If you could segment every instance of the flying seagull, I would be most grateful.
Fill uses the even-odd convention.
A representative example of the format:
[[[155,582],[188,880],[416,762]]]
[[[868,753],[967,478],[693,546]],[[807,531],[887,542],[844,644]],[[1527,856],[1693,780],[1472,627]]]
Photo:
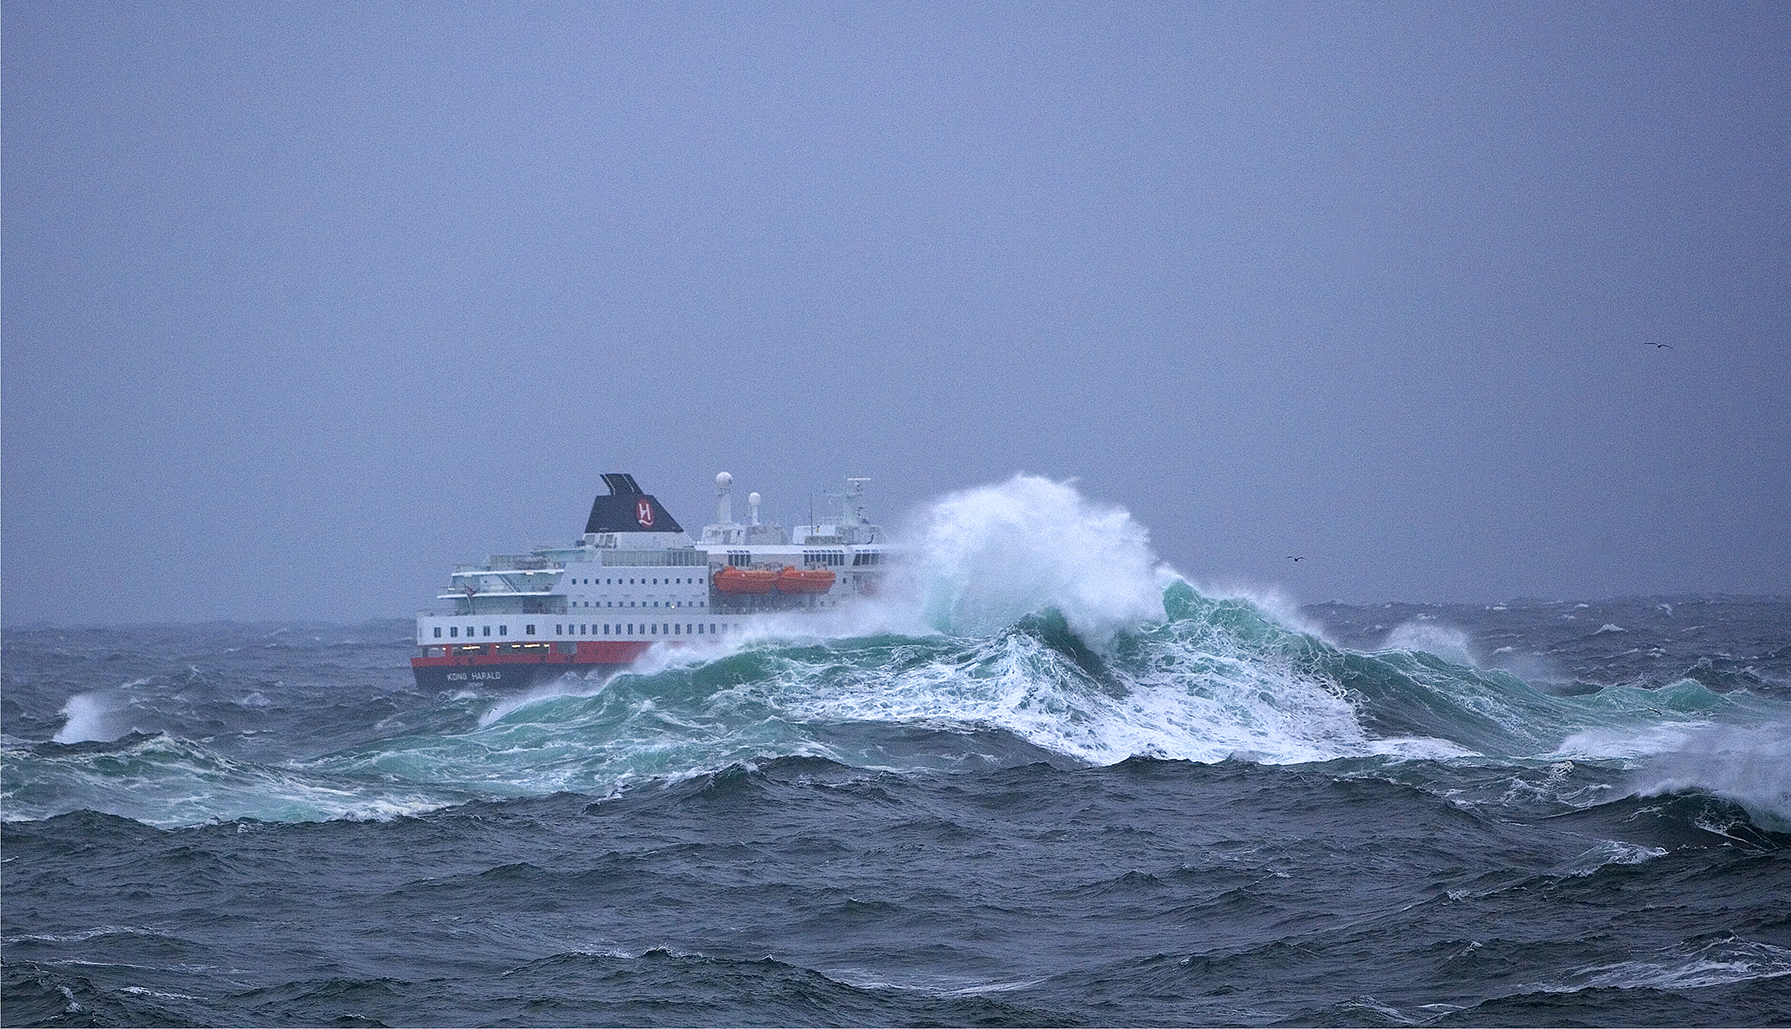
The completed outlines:
[[[1672,349],[1672,345],[1666,343],[1656,342],[1645,342],[1644,345],[1653,346],[1657,348]]]
[[[1287,559],[1292,561],[1297,562],[1304,560],[1303,556],[1288,555]]]

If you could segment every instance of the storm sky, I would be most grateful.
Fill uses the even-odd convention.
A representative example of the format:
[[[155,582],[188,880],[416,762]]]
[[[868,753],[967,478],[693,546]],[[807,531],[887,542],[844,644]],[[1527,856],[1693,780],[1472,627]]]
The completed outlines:
[[[1198,583],[1272,589],[1299,601],[1591,599],[1634,593],[1791,592],[1791,6],[1720,4],[37,3],[1,5],[0,585],[5,624],[405,616],[426,605],[454,563],[575,537],[605,471],[629,471],[690,528],[710,520],[716,471],[764,495],[767,518],[806,521],[809,498],[866,475],[872,512],[888,523],[948,492],[1032,472],[1133,512],[1160,557]]]

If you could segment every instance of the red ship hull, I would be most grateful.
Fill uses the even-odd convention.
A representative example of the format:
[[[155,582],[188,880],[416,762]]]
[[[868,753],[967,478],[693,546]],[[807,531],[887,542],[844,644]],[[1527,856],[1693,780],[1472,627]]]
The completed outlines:
[[[596,670],[613,671],[632,663],[653,644],[643,639],[560,643],[470,645],[448,648],[451,652],[440,656],[412,657],[411,662],[418,687],[427,690],[474,688],[517,690],[552,681],[569,674],[581,676]]]

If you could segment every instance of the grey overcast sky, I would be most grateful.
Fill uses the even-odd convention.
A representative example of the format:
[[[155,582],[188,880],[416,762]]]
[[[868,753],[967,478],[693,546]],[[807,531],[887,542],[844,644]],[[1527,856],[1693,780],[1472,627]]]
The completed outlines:
[[[1642,592],[1791,592],[1791,5],[1707,3],[42,3],[0,4],[3,141],[0,502],[4,623],[407,616],[427,603],[453,563],[576,535],[604,471],[629,470],[689,526],[710,520],[713,474],[726,468],[781,521],[848,475],[870,476],[872,511],[889,521],[945,492],[1035,472],[1132,511],[1162,557],[1197,582],[1274,588],[1299,601],[1586,599]]]

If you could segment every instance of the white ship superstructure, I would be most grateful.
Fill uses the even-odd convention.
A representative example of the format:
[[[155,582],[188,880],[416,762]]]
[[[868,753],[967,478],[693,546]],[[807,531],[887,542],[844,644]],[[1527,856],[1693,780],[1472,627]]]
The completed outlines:
[[[848,479],[837,518],[788,529],[759,521],[760,495],[750,493],[748,521],[733,520],[731,474],[716,476],[717,516],[696,541],[626,472],[603,475],[608,493],[596,497],[582,535],[567,547],[536,547],[523,555],[494,555],[482,563],[457,566],[437,600],[442,608],[418,614],[418,655],[411,661],[420,687],[435,688],[477,684],[520,688],[539,681],[632,662],[649,647],[721,638],[770,613],[822,611],[878,591],[891,551],[880,528],[864,515],[862,478]]]

